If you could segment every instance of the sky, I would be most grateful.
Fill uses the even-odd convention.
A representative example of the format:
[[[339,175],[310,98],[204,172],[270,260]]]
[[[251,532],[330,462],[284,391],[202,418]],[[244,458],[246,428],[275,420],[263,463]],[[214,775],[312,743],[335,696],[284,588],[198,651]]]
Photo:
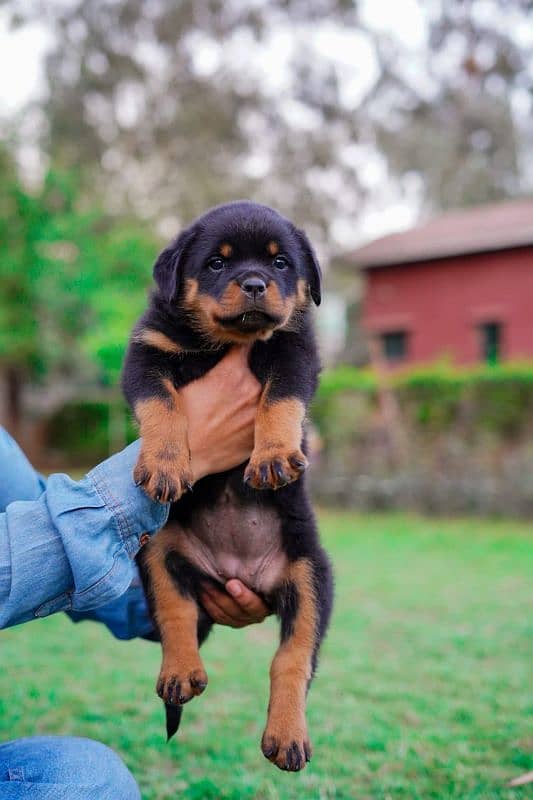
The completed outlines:
[[[41,95],[44,90],[43,59],[53,40],[45,24],[33,24],[15,31],[8,30],[6,9],[0,9],[0,114],[12,113],[23,106],[27,101]],[[365,85],[377,67],[365,40],[358,32],[340,31],[326,21],[316,33],[317,51],[329,59],[334,55],[340,70],[345,72],[345,87],[346,97],[353,100]],[[394,4],[387,0],[365,0],[362,5],[361,14],[363,21],[376,29],[388,32],[397,38],[406,46],[415,49],[423,42],[425,34],[424,14],[417,0],[404,0]],[[267,54],[269,76],[275,86],[283,82],[283,64],[277,59],[270,59]],[[278,53],[286,33],[281,27],[278,38],[272,43]],[[206,53],[204,57],[206,70],[210,68],[209,57]],[[216,61],[211,57],[211,64],[216,67]]]
[[[360,32],[342,30],[325,21],[321,26],[303,27],[298,31],[280,24],[263,49],[255,48],[255,66],[274,95],[283,90],[288,74],[281,53],[289,53],[291,40],[303,36],[308,46],[310,41],[318,57],[334,60],[342,88],[342,100],[352,107],[372,84],[377,74],[376,60],[368,41]],[[6,10],[0,8],[0,119],[16,114],[31,100],[42,96],[45,90],[44,59],[54,40],[45,24],[33,24],[14,31],[8,30]],[[393,230],[405,228],[413,222],[417,214],[416,202],[397,193],[387,178],[385,164],[373,154],[358,152],[357,157],[363,162],[366,177],[371,183],[387,185],[382,199],[377,192],[373,204],[355,226],[340,220],[330,233],[341,247],[349,247]],[[400,3],[392,3],[388,0],[366,0],[361,11],[362,18],[369,25],[388,32],[414,52],[423,41],[425,34],[424,15],[417,0],[404,0]],[[196,66],[207,75],[218,68],[218,53],[210,46],[202,47],[202,42],[195,42]],[[24,152],[24,159],[30,171],[40,162],[34,148],[27,146]],[[302,113],[301,108],[292,108],[288,103],[284,112],[298,120],[298,124],[313,124]],[[234,42],[235,58],[246,49],[238,39]],[[134,118],[134,108],[124,105],[123,118]]]

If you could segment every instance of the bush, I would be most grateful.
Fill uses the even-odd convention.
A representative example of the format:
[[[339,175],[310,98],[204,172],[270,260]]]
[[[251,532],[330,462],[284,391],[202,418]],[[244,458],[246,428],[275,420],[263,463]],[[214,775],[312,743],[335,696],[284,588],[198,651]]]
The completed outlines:
[[[311,474],[315,494],[321,502],[369,508],[413,508],[434,513],[461,513],[533,515],[533,364],[518,364],[460,369],[444,363],[398,372],[380,378],[372,371],[343,366],[324,373],[310,415],[320,431],[322,446]],[[85,466],[96,463],[137,436],[130,414],[120,397],[111,391],[102,401],[84,400],[67,404],[50,422],[47,440],[63,464]]]
[[[400,371],[384,375],[381,387],[389,389],[396,398],[405,423],[433,433],[446,430],[457,424],[481,431],[487,430],[504,437],[518,436],[530,424],[533,413],[533,363],[512,363],[495,366],[481,366],[469,368],[455,368],[448,364],[440,364]],[[336,402],[342,396],[362,396],[376,404],[380,388],[380,380],[374,371],[342,366],[323,373],[313,410],[313,417],[321,431],[327,427],[327,418],[335,413]]]
[[[87,466],[105,458],[115,450],[134,440],[138,434],[129,410],[124,402],[117,397],[109,401],[74,401],[67,404],[51,418],[47,427],[47,441],[50,451],[59,451],[63,459],[70,465]]]
[[[367,509],[384,508],[410,508],[433,513],[462,513],[533,516],[533,365],[525,363],[491,367],[455,368],[445,362],[430,366],[395,372],[380,376],[368,370],[341,367],[325,373],[312,409],[312,417],[320,432],[321,448],[317,458],[318,466],[311,474],[314,491],[320,501]]]

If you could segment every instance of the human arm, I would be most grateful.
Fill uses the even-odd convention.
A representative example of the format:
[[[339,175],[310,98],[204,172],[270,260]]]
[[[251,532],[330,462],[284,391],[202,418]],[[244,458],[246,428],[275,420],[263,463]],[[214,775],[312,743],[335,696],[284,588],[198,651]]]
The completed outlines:
[[[138,449],[137,442],[91,471],[82,481],[74,482],[65,475],[51,475],[43,492],[38,499],[12,502],[0,517],[0,627],[7,627],[63,610],[69,612],[74,620],[88,618],[104,622],[116,637],[125,639],[140,635],[149,636],[152,628],[133,558],[138,549],[141,534],[158,530],[166,521],[167,507],[149,500],[141,489],[134,486],[131,475]],[[261,621],[269,613],[261,599],[238,581],[228,582],[229,589],[239,587],[242,595],[233,598],[229,591],[211,592],[202,599],[215,622],[236,627]]]
[[[4,511],[10,503],[16,500],[36,500],[45,488],[46,480],[33,467],[15,440],[0,425],[0,514]]]
[[[247,460],[253,448],[255,418],[262,387],[250,371],[248,364],[249,347],[234,347],[210,372],[198,380],[186,385],[180,392],[184,411],[188,420],[188,434],[191,453],[191,468],[195,481],[209,474],[221,472]],[[262,599],[236,578],[226,582],[225,590],[218,590],[207,584],[201,599],[206,610],[217,624],[239,627],[263,621],[271,612]]]
[[[194,481],[213,473],[221,472],[245,461],[249,456],[253,447],[255,418],[261,387],[248,368],[248,348],[233,348],[211,371],[198,380],[186,385],[181,391],[183,406],[188,419],[192,471]],[[103,622],[117,638],[130,639],[139,636],[153,639],[153,628],[140,580],[137,574],[126,593],[116,600],[87,614],[69,613],[74,622],[87,618]],[[225,589],[218,590],[210,586],[202,595],[202,604],[216,623],[238,628],[263,621],[271,612],[262,599],[237,579],[227,581]]]
[[[155,532],[165,523],[169,508],[153,502],[133,483],[132,470],[137,457],[139,444],[135,443],[91,470],[81,481],[74,481],[66,475],[58,474],[50,477],[42,494],[37,499],[12,502],[0,517],[0,627],[6,627],[63,610],[85,611],[99,607],[121,596],[131,583],[134,573],[133,558],[139,547],[141,534]]]
[[[149,634],[154,628],[149,616],[146,602],[137,569],[133,565],[133,579],[126,592],[116,599],[98,608],[84,611],[68,611],[69,616],[74,620],[90,619],[103,622],[117,638],[125,639]],[[0,427],[0,515],[13,501],[36,501],[46,488],[46,479],[34,469],[19,446],[6,431]]]
[[[137,551],[142,533],[156,531],[166,521],[167,507],[151,502],[140,488],[135,487],[131,476],[140,445],[136,443],[99,466],[80,482],[74,482],[65,475],[53,475],[46,484],[31,467],[15,443],[4,432],[0,432],[0,479],[6,498],[19,497],[0,517],[0,628],[62,610],[70,610],[76,618],[89,614],[91,618],[101,618],[115,634],[123,638],[146,633],[147,620],[141,588],[135,585],[136,571],[132,559]],[[184,401],[188,409],[194,478],[221,471],[244,461],[249,455],[253,441],[253,422],[259,389],[247,366],[247,353],[238,349],[231,352],[211,371],[199,381],[183,388]],[[243,607],[224,594],[222,603],[231,600],[231,611],[242,619],[242,612],[253,622],[261,618],[263,606],[259,598],[249,596],[246,589]]]

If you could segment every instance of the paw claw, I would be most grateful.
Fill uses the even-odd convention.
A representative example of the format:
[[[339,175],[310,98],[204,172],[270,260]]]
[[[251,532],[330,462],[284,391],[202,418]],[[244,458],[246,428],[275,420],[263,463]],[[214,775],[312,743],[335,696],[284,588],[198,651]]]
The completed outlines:
[[[300,735],[293,738],[283,736],[267,735],[265,732],[261,744],[261,748],[265,757],[273,763],[280,769],[286,771],[301,771],[311,759],[311,747],[309,741]]]
[[[291,476],[284,471],[282,463],[278,460],[273,461],[273,470],[276,477],[279,485],[282,486],[288,484],[291,480]]]
[[[147,471],[138,465],[137,465],[134,471],[134,482],[137,487],[141,486],[147,482],[149,478],[149,475]]]
[[[270,739],[267,741],[262,741],[262,751],[265,757],[269,759],[277,754],[279,748],[274,739]]]
[[[244,475],[245,484],[255,489],[279,489],[298,479],[307,467],[307,460],[303,453],[298,451],[287,454],[281,453],[253,453]]]
[[[301,472],[306,471],[308,464],[307,460],[303,460],[297,456],[291,455],[288,460],[291,466],[297,470]]]
[[[159,502],[177,502],[186,490],[192,490],[192,476],[187,465],[181,463],[161,462],[154,458],[148,458],[142,451],[134,471],[134,481],[136,486],[142,486],[147,494],[153,499]]]
[[[194,689],[198,689],[199,693],[203,692],[207,685],[207,675],[204,679],[193,675],[190,679],[190,682]]]
[[[205,689],[208,683],[208,678],[202,666],[199,665],[194,668],[189,670],[184,670],[183,673],[177,672],[168,672],[162,669],[156,687],[156,692],[161,699],[168,705],[183,705],[188,702],[195,696],[200,695]]]
[[[259,475],[261,483],[267,485],[269,478],[269,465],[266,463],[264,463],[260,465],[259,470]]]

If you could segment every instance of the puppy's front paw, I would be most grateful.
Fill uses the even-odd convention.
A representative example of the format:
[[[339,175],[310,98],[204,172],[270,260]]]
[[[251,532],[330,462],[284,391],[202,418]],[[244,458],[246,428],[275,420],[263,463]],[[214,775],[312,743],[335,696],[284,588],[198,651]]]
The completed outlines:
[[[254,450],[244,473],[244,482],[255,489],[278,489],[298,479],[307,468],[308,462],[304,454],[299,449],[286,454],[282,451]]]
[[[162,503],[175,502],[187,491],[192,489],[193,479],[188,460],[173,454],[167,449],[158,454],[150,454],[142,449],[134,471],[134,480],[137,486],[141,486],[151,498]]]
[[[179,665],[172,667],[162,667],[160,673],[157,684],[156,689],[158,695],[166,704],[173,705],[183,705],[194,697],[200,695],[204,690],[208,683],[208,677],[200,659],[198,659],[198,664],[188,667],[183,667]]]
[[[282,733],[270,732],[268,726],[262,738],[261,747],[264,756],[281,770],[290,771],[301,771],[311,759],[312,749],[308,738],[306,729],[293,731],[287,730]]]

